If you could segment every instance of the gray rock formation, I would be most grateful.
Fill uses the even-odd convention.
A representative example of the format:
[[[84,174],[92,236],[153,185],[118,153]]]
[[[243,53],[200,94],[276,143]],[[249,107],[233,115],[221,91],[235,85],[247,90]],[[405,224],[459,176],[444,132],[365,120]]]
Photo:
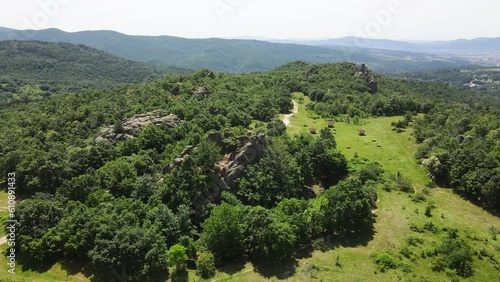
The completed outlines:
[[[371,72],[366,66],[365,64],[356,64],[357,71],[355,75],[356,76],[361,78],[366,81],[367,85],[367,89],[370,94],[376,94],[378,91],[378,84],[376,80],[373,76]]]
[[[211,92],[209,90],[207,86],[202,86],[204,87],[199,87],[195,90],[192,93],[192,97],[201,97],[201,96],[205,98],[209,96]]]
[[[197,212],[201,212],[209,203],[218,202],[223,191],[237,190],[238,186],[238,180],[242,178],[245,174],[246,170],[249,165],[257,163],[263,155],[266,147],[272,141],[262,134],[256,135],[242,136],[236,137],[237,143],[234,149],[226,153],[226,157],[219,165],[220,171],[212,173],[211,177],[214,181],[214,187],[206,194],[200,194],[194,202],[194,207]],[[187,146],[178,157],[173,160],[170,164],[164,167],[163,173],[169,173],[175,168],[181,165],[182,163],[198,147],[192,146]],[[208,140],[223,148],[224,144],[222,134],[218,132],[209,135]]]
[[[372,78],[369,82],[368,85],[368,92],[371,94],[376,94],[378,91],[378,84],[375,79]]]
[[[144,114],[136,115],[130,118],[122,120],[120,130],[117,132],[115,125],[101,129],[98,137],[94,139],[94,144],[109,143],[125,140],[136,136],[146,127],[150,125],[165,126],[175,128],[181,124],[181,120],[174,114],[166,114],[158,110]]]
[[[311,67],[305,74],[305,79],[307,80],[311,77],[315,75],[319,75],[319,70],[315,67]]]

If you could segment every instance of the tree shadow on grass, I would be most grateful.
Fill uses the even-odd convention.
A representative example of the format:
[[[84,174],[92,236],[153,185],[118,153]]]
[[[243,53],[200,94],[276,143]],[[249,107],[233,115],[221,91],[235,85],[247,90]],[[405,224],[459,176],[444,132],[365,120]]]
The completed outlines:
[[[219,273],[220,272],[225,273],[229,275],[233,275],[242,271],[245,267],[246,262],[242,261],[236,261],[224,265],[222,266],[217,269]]]
[[[283,280],[287,279],[291,277],[296,273],[296,269],[298,265],[298,261],[294,259],[290,259],[290,260],[278,263],[261,262],[257,262],[253,263],[254,269],[255,271],[267,279],[276,278],[279,280]]]
[[[16,252],[16,263],[21,267],[22,271],[30,271],[38,273],[43,273],[48,271],[55,265],[57,261],[52,259],[51,260],[47,260],[41,261],[33,259],[28,255],[26,253],[20,252]],[[9,247],[3,255],[7,256],[11,253],[7,253],[7,251],[11,249]],[[9,259],[8,256],[7,259]]]
[[[188,272],[185,270],[181,270],[183,271],[174,271],[171,275],[170,277],[172,282],[185,282],[189,280],[188,277]]]
[[[93,274],[89,271],[89,267],[87,267],[88,262],[87,262],[83,260],[63,260],[65,261],[61,261],[61,265],[62,269],[66,271],[68,275],[76,275],[80,273],[81,273],[87,277],[89,277]]]
[[[323,252],[329,251],[335,249],[339,247],[347,247],[352,248],[362,246],[366,247],[370,241],[372,241],[376,232],[373,226],[371,226],[366,228],[355,233],[343,234],[333,234],[327,235],[319,239],[314,242],[314,249],[317,249]]]

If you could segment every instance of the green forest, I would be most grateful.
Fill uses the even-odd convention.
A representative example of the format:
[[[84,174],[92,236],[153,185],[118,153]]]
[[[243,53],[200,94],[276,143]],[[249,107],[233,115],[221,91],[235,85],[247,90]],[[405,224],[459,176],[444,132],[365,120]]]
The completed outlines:
[[[452,281],[498,280],[500,276],[500,245],[497,240],[500,226],[491,226],[476,231],[492,235],[484,238],[467,229],[447,223],[445,212],[438,214],[430,195],[434,189],[447,188],[492,216],[500,213],[500,97],[452,87],[442,83],[386,77],[354,63],[313,64],[298,61],[264,72],[229,74],[203,70],[171,74],[122,61],[116,63],[117,73],[102,70],[93,77],[76,78],[56,62],[52,73],[46,60],[36,72],[26,72],[21,57],[18,64],[0,65],[0,85],[6,100],[0,106],[0,175],[15,173],[16,197],[20,198],[16,213],[18,240],[15,247],[22,270],[42,274],[59,264],[71,274],[81,273],[91,281],[109,281],[124,270],[131,281],[204,281],[227,271],[227,266],[249,262],[262,277],[291,278],[293,274],[267,273],[266,264],[296,266],[299,260],[325,248],[365,246],[375,236],[380,198],[399,197],[410,204],[394,202],[394,206],[413,213],[413,204],[425,220],[398,234],[406,243],[401,249],[376,252],[369,257],[376,276],[396,271],[400,281],[427,281],[422,273],[429,272]],[[382,117],[398,117],[391,125],[393,135],[409,133],[418,147],[412,161],[422,167],[429,177],[421,190],[408,174],[386,169],[379,160],[347,155],[338,145],[339,134],[333,123],[347,124],[362,128],[366,122]],[[306,132],[290,135],[279,116],[291,113],[296,101],[316,119],[330,121],[332,125],[309,130],[315,125],[301,124]],[[314,280],[318,273],[330,271],[313,263],[295,280]],[[328,258],[329,268],[355,267],[355,262],[339,255]],[[36,86],[43,92],[38,98],[16,98],[20,90]],[[105,55],[80,45],[89,60],[107,60]],[[33,48],[43,53],[44,44],[29,43],[18,48]],[[85,75],[87,63],[81,62],[76,75]],[[293,96],[301,92],[310,102],[306,105]],[[52,52],[71,55],[51,48],[67,48],[65,44],[50,47]],[[44,95],[52,89],[66,89],[56,95]],[[35,76],[46,70],[50,78]],[[0,48],[0,56],[10,56],[8,52]]]
[[[114,56],[102,51],[82,45],[74,45],[66,43],[54,43],[35,41],[0,41],[0,104],[9,104],[19,102],[26,102],[43,98],[57,93],[80,92],[91,89],[116,87],[125,84],[138,83],[155,80],[169,73],[182,73],[188,71],[181,68],[149,65],[144,63],[136,62]]]

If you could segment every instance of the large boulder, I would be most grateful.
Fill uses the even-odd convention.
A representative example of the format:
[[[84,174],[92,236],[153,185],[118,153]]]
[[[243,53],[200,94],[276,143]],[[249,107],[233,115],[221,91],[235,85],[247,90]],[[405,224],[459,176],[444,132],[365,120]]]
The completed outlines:
[[[201,97],[201,96],[205,98],[209,96],[211,92],[209,90],[207,86],[202,86],[204,87],[199,87],[195,89],[192,93],[192,97]]]
[[[99,136],[94,139],[94,144],[107,143],[105,142],[111,143],[136,137],[144,128],[151,125],[162,126],[166,126],[171,128],[175,128],[181,124],[179,117],[173,114],[166,114],[159,110],[151,112],[137,115],[130,118],[122,120],[118,131],[115,125],[101,129]]]

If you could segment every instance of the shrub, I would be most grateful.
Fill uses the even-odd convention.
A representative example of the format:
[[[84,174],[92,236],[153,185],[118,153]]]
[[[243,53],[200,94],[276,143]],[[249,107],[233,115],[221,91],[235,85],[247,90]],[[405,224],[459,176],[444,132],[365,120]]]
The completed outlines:
[[[432,208],[429,204],[426,208],[425,212],[425,216],[430,217],[432,217]]]
[[[439,231],[437,227],[432,222],[428,222],[424,224],[423,229],[427,231],[429,231],[433,233],[438,233]]]
[[[425,195],[421,192],[418,192],[418,193],[412,196],[412,201],[416,203],[423,202],[425,202],[427,199]]]
[[[412,246],[416,246],[424,243],[424,240],[423,239],[412,236],[411,236],[407,238],[407,243]]]
[[[387,270],[391,269],[395,269],[398,267],[396,261],[390,254],[383,252],[382,253],[378,253],[373,256],[373,261],[376,265],[378,270],[382,272],[384,272]]]

